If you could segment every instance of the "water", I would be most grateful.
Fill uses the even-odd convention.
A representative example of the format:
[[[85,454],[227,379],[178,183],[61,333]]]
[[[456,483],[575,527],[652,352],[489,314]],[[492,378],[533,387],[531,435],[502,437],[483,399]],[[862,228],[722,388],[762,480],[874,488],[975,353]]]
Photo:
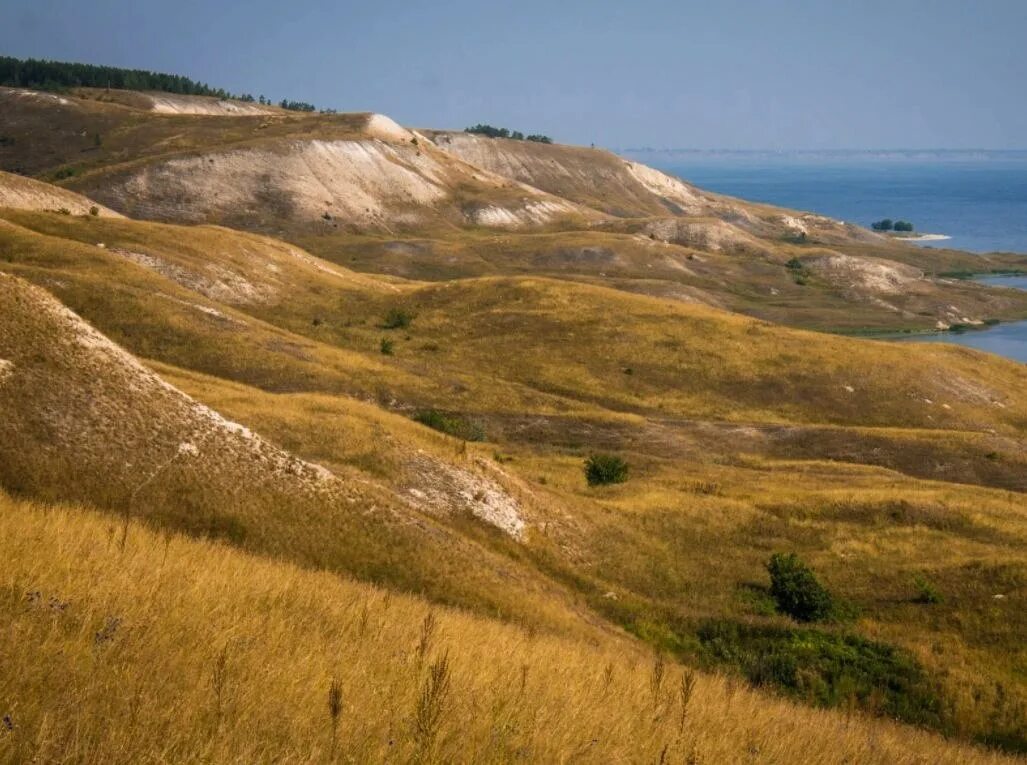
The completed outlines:
[[[996,251],[1027,253],[1027,152],[828,152],[824,153],[712,152],[625,152],[636,158],[711,191],[806,211],[811,211],[866,226],[882,218],[910,220],[919,233],[946,234],[952,239],[925,243],[921,246],[940,246],[981,253]],[[1001,355],[1027,364],[1027,320],[975,331],[898,337],[904,341],[954,343]],[[1026,277],[982,277],[981,282],[1027,290]]]
[[[922,335],[909,338],[897,338],[901,341],[940,342],[961,345],[1002,356],[1027,364],[1027,321],[999,325],[985,330],[957,333],[943,333]]]
[[[995,251],[1027,253],[1027,152],[808,152],[786,153],[754,152],[674,152],[642,151],[625,153],[704,188],[729,195],[822,214],[865,226],[882,218],[911,221],[919,233],[947,234],[952,239],[928,244],[981,253]]]
[[[951,332],[896,338],[905,341],[928,342],[944,342],[961,345],[996,354],[1027,364],[1027,320],[998,325],[987,329],[955,333]],[[978,281],[994,285],[1027,290],[1027,277],[1016,276],[1012,277],[994,276],[996,277],[981,277]]]

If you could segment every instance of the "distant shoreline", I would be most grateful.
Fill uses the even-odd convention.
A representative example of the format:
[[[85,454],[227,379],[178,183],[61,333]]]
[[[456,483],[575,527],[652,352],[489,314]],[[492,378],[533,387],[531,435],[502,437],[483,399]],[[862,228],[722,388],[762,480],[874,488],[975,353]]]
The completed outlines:
[[[890,234],[891,238],[907,241],[915,242],[948,240],[952,238],[950,235],[930,233],[924,233],[922,234],[903,235],[901,234]]]

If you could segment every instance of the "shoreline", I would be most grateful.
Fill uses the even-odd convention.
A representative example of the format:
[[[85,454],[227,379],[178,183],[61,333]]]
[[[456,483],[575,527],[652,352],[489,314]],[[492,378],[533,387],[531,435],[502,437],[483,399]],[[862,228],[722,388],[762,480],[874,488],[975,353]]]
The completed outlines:
[[[890,235],[893,239],[902,241],[915,242],[936,241],[951,240],[952,236],[943,234],[925,233],[923,234],[915,234],[910,236]]]

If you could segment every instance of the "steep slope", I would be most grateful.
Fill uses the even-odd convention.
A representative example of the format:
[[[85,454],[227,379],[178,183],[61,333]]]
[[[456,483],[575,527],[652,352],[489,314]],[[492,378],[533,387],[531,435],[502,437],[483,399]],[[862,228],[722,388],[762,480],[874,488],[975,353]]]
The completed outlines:
[[[552,607],[560,599],[559,590],[518,564],[452,532],[356,469],[339,475],[280,450],[244,426],[230,421],[172,387],[43,291],[13,277],[0,274],[0,357],[3,369],[0,391],[0,485],[21,494],[52,500],[83,501],[119,513],[119,537],[123,546],[131,518],[140,517],[155,525],[228,541],[251,550],[287,557],[303,565],[342,571],[428,593],[442,601],[495,608],[535,623],[572,625],[577,618]],[[481,488],[490,486],[489,478],[480,478]],[[491,483],[493,493],[503,494],[502,488]]]
[[[402,140],[402,134],[383,131],[380,115],[367,117],[368,136],[358,140],[307,139],[263,141],[249,147],[176,157],[137,169],[96,173],[75,185],[136,217],[188,222],[221,221],[243,228],[332,230],[339,227],[378,230],[436,226],[448,222],[514,228],[545,223],[563,216],[587,214],[571,203],[527,187],[520,186],[459,163],[412,137]]]
[[[118,213],[100,205],[81,195],[54,185],[17,175],[0,171],[0,208],[8,208],[41,211],[56,211],[76,215],[86,215],[95,210],[96,214],[106,217],[123,217]]]
[[[202,98],[193,113],[161,113],[153,109],[153,94],[92,91],[60,96],[0,88],[6,119],[0,134],[0,167],[55,180],[132,216],[166,221],[217,223],[286,237],[320,256],[360,270],[422,278],[529,273],[603,283],[623,290],[721,306],[766,319],[826,330],[919,329],[1027,316],[1027,297],[936,278],[939,273],[1027,267],[1023,260],[921,250],[826,218],[713,195],[674,178],[600,150],[489,138],[467,134],[410,131],[379,114],[299,114],[271,108],[266,115],[227,111]]]
[[[703,218],[715,218],[722,222],[710,230],[727,232],[743,229],[767,236],[800,235],[840,239],[865,238],[877,240],[881,237],[818,215],[795,213],[709,193],[643,164],[622,158],[608,151],[508,139],[495,139],[476,134],[428,131],[437,145],[474,165],[592,207],[621,218],[650,218],[670,215],[701,219],[693,225],[703,226]],[[665,241],[674,237],[665,230],[673,224],[668,221],[651,228],[647,233],[661,233]]]

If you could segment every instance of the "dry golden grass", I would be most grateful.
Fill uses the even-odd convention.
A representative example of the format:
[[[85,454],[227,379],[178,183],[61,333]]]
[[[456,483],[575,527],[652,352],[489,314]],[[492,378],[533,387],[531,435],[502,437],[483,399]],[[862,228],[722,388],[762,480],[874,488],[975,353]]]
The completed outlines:
[[[922,732],[855,715],[811,710],[756,694],[725,678],[694,673],[612,636],[595,643],[549,637],[338,578],[240,554],[226,546],[133,527],[122,550],[108,518],[83,511],[15,502],[0,494],[0,633],[4,671],[0,675],[0,760],[5,762],[122,763],[195,762],[608,762],[927,763],[1002,762],[1004,758]]]
[[[982,735],[993,727],[1018,730],[1017,712],[1027,700],[1016,669],[1027,657],[1018,636],[1027,628],[1023,583],[1027,574],[1027,508],[1020,493],[914,479],[888,470],[827,461],[786,461],[749,456],[742,464],[725,464],[732,452],[668,451],[661,442],[626,439],[618,445],[633,466],[629,483],[600,490],[587,488],[580,471],[585,449],[554,448],[533,437],[526,443],[463,445],[368,405],[311,394],[271,395],[159,365],[162,376],[218,409],[252,425],[293,452],[336,468],[372,469],[395,486],[408,480],[404,467],[411,450],[423,450],[457,463],[477,455],[498,461],[506,473],[522,480],[506,483],[516,492],[534,528],[527,550],[544,569],[572,582],[593,607],[637,634],[679,648],[696,660],[703,658],[690,633],[708,618],[771,621],[751,597],[765,586],[764,562],[777,549],[797,550],[812,563],[836,595],[859,607],[858,632],[907,649],[938,679],[952,712],[949,724],[967,735]],[[927,606],[914,602],[917,576],[925,576],[944,592],[945,603]],[[882,431],[877,437],[903,439],[917,434]]]
[[[888,324],[895,315],[814,276],[802,287],[783,264],[790,256],[813,257],[825,244],[786,242],[761,227],[760,247],[714,252],[649,239],[655,219],[624,220],[592,229],[505,233],[433,222],[409,240],[388,232],[302,236],[311,250],[376,277],[332,267],[281,241],[213,226],[193,227],[4,210],[0,223],[0,485],[27,498],[94,507],[108,516],[0,499],[0,718],[0,758],[82,762],[234,761],[957,762],[1000,758],[884,721],[799,708],[708,674],[682,686],[685,669],[648,653],[655,644],[694,666],[716,664],[701,631],[712,619],[788,633],[797,627],[767,604],[765,561],[776,550],[798,551],[853,615],[802,640],[860,636],[916,662],[942,710],[935,724],[957,736],[1022,749],[1027,738],[1024,634],[1027,630],[1027,376],[1023,366],[964,349],[869,342],[786,329],[763,317],[809,326]],[[83,186],[160,157],[297,138],[356,137],[351,117],[153,118],[115,104],[87,102],[68,111],[106,136]],[[262,462],[234,425],[215,427],[128,355],[112,364],[102,337],[80,342],[46,318],[57,303],[6,274],[44,288],[179,389],[261,434]],[[933,324],[933,309],[949,300],[1012,317],[1024,304],[970,285],[933,285],[926,292],[896,296],[911,323]],[[966,265],[968,256],[899,251],[899,245],[855,245],[845,240],[830,245],[923,268]],[[582,460],[593,451],[615,452],[631,464],[627,484],[591,489],[582,478]],[[473,421],[487,441],[467,444],[412,422],[409,415],[428,408]],[[805,664],[785,691],[815,703],[875,707],[874,693],[841,692],[828,702],[809,691]],[[486,512],[489,492],[519,512],[524,533],[504,535]],[[454,190],[459,207],[518,198],[517,187]],[[311,491],[298,457],[329,467],[331,491]],[[916,602],[916,579],[929,580],[944,602]],[[384,326],[395,309],[413,318],[407,327]],[[779,211],[750,206],[762,226]],[[751,313],[742,317],[691,300]]]
[[[1023,729],[1014,716],[1027,695],[1016,668],[1024,656],[1017,640],[1024,568],[1022,495],[913,480],[905,475],[1023,488],[1024,372],[1018,365],[960,349],[901,347],[794,331],[702,307],[681,305],[597,287],[543,279],[479,279],[436,285],[376,280],[341,270],[329,275],[274,241],[222,230],[5,212],[12,224],[0,232],[2,267],[46,287],[189,394],[249,426],[289,453],[327,466],[346,484],[356,515],[294,496],[225,459],[162,473],[131,506],[135,515],[167,528],[215,534],[255,552],[343,572],[567,634],[591,634],[600,614],[640,636],[702,661],[694,636],[705,619],[724,618],[780,624],[745,598],[765,580],[764,560],[778,548],[802,551],[835,592],[862,610],[854,631],[907,649],[937,679],[952,710],[951,729],[971,737]],[[134,486],[127,462],[157,466],[188,435],[171,428],[157,442],[148,431],[164,420],[130,387],[102,389],[111,379],[32,339],[48,336],[31,310],[6,327],[6,356],[34,375],[13,400],[4,484],[32,496],[87,502],[122,514]],[[460,510],[421,518],[406,503],[452,467],[486,476],[518,502],[528,530],[518,543]],[[117,248],[146,253],[187,272],[277,289],[267,300],[230,300],[203,281],[169,270],[173,278],[88,241],[95,235]],[[428,406],[479,418],[491,443],[471,446],[431,432],[403,416]],[[631,481],[623,486],[590,491],[581,476],[582,459],[595,448],[620,452],[632,463]],[[70,424],[86,422],[75,400],[115,403],[75,439],[56,442],[40,424],[59,410]],[[927,574],[945,592],[946,604],[927,608],[911,603],[913,576]],[[385,331],[382,317],[396,306],[415,315],[409,328]],[[473,506],[478,491],[449,487],[452,508]],[[394,508],[410,525],[391,525],[366,510]],[[395,340],[394,356],[381,356],[376,343],[386,334]]]

